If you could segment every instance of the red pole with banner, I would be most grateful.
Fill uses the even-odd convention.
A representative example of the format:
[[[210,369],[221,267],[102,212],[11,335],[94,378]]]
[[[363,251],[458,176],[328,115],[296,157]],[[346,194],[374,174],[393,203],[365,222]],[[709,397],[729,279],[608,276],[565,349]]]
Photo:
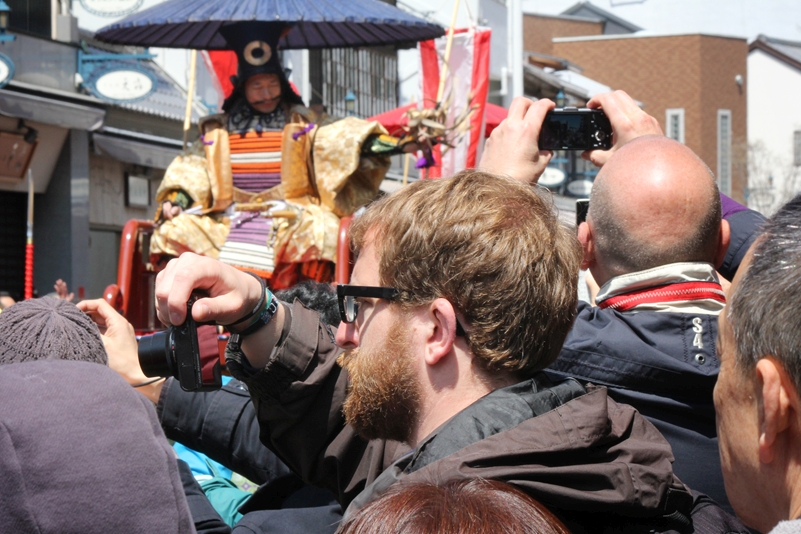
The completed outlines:
[[[33,219],[34,197],[34,192],[31,169],[28,169],[28,212],[26,238],[25,272],[24,287],[24,300],[31,299],[33,296],[33,256],[34,252],[33,241]]]

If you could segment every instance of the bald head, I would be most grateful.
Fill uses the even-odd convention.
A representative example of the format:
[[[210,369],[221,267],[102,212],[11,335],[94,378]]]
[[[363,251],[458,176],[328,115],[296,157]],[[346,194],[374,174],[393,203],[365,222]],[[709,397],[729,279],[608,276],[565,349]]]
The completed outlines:
[[[600,269],[607,274],[606,278],[677,262],[703,262],[714,263],[718,249],[721,211],[718,191],[712,172],[694,152],[682,144],[662,136],[644,136],[627,143],[615,153],[599,172],[592,190],[588,221],[591,227],[595,248],[595,259]]]

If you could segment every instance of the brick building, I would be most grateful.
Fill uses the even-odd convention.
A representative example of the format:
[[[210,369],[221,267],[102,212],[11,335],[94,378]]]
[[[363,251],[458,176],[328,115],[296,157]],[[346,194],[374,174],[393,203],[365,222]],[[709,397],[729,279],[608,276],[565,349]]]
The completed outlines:
[[[527,12],[524,17],[524,46],[530,57],[546,56],[552,69],[540,60],[546,75],[567,81],[579,75],[611,88],[624,90],[642,105],[643,109],[658,120],[665,134],[686,144],[702,158],[716,175],[721,190],[741,202],[745,201],[747,186],[747,110],[746,87],[748,44],[744,38],[702,33],[657,35],[645,32],[640,28],[588,2],[580,2],[558,16]],[[541,91],[536,97],[549,97],[546,91]],[[572,105],[581,104],[575,99],[569,99]]]
[[[538,53],[553,56],[553,37],[565,37],[599,35],[604,34],[604,24],[601,20],[569,16],[558,16],[526,14],[523,20],[523,42],[525,51]]]
[[[722,191],[743,203],[747,179],[746,78],[748,46],[744,38],[700,34],[651,36],[615,35],[553,38],[553,53],[580,66],[584,75],[617,89],[622,89],[642,103],[645,110],[657,119],[667,135],[684,143],[696,152],[715,173]]]

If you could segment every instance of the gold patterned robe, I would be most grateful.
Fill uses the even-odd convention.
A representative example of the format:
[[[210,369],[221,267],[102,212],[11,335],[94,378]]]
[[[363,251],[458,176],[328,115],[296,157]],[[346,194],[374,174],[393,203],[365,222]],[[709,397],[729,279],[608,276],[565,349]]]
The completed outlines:
[[[185,212],[169,220],[163,221],[151,237],[150,248],[151,254],[177,256],[184,252],[190,251],[217,259],[229,231],[228,218],[219,213],[208,214],[213,211],[213,199],[220,197],[220,185],[212,183],[209,177],[206,159],[196,155],[179,155],[168,167],[156,195],[158,210],[157,218],[159,218],[162,204],[171,192],[177,189],[183,190],[190,195],[194,203],[192,207],[200,208],[204,214],[192,214]]]
[[[156,232],[159,237],[151,241],[151,252],[175,255],[187,249],[217,258],[227,235],[228,219],[218,214],[233,202],[244,204],[260,203],[275,199],[285,200],[296,217],[274,219],[274,239],[275,263],[291,264],[320,260],[336,262],[336,247],[340,217],[352,214],[355,210],[373,200],[389,167],[389,157],[362,155],[362,146],[369,137],[388,133],[380,124],[351,117],[336,121],[325,119],[316,125],[309,125],[316,118],[308,109],[297,106],[291,110],[292,121],[284,128],[281,150],[281,185],[259,193],[251,193],[234,188],[231,170],[231,152],[223,116],[213,116],[200,124],[204,127],[206,183],[201,177],[196,160],[177,160],[196,156],[180,156],[174,163],[178,172],[167,173],[159,191],[180,187],[187,191],[202,209],[205,216],[187,217],[183,214],[162,224]],[[190,162],[192,172],[181,168]],[[186,186],[182,180],[192,183]]]

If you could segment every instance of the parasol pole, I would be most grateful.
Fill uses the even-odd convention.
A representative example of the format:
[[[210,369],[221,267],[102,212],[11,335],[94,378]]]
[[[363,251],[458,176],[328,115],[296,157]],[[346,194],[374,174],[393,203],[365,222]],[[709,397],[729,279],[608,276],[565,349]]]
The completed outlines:
[[[187,100],[186,110],[184,124],[184,128],[183,149],[186,150],[188,142],[189,131],[191,127],[191,119],[194,91],[195,93],[195,84],[197,60],[197,50],[193,49],[190,56],[190,70],[188,83]]]
[[[33,256],[34,252],[33,241],[33,224],[34,202],[34,191],[31,168],[28,168],[28,204],[27,219],[26,242],[26,248],[24,276],[24,300],[33,298]]]
[[[404,156],[404,169],[403,173],[402,186],[406,186],[408,183],[408,179],[411,160],[413,154],[407,152]],[[412,105],[416,107],[416,97],[417,96],[413,95],[412,100]]]
[[[437,109],[439,108],[444,94],[445,82],[449,69],[449,62],[456,22],[460,1],[461,0],[455,0],[447,39],[445,52],[443,60],[443,67],[440,76],[436,102]]]

